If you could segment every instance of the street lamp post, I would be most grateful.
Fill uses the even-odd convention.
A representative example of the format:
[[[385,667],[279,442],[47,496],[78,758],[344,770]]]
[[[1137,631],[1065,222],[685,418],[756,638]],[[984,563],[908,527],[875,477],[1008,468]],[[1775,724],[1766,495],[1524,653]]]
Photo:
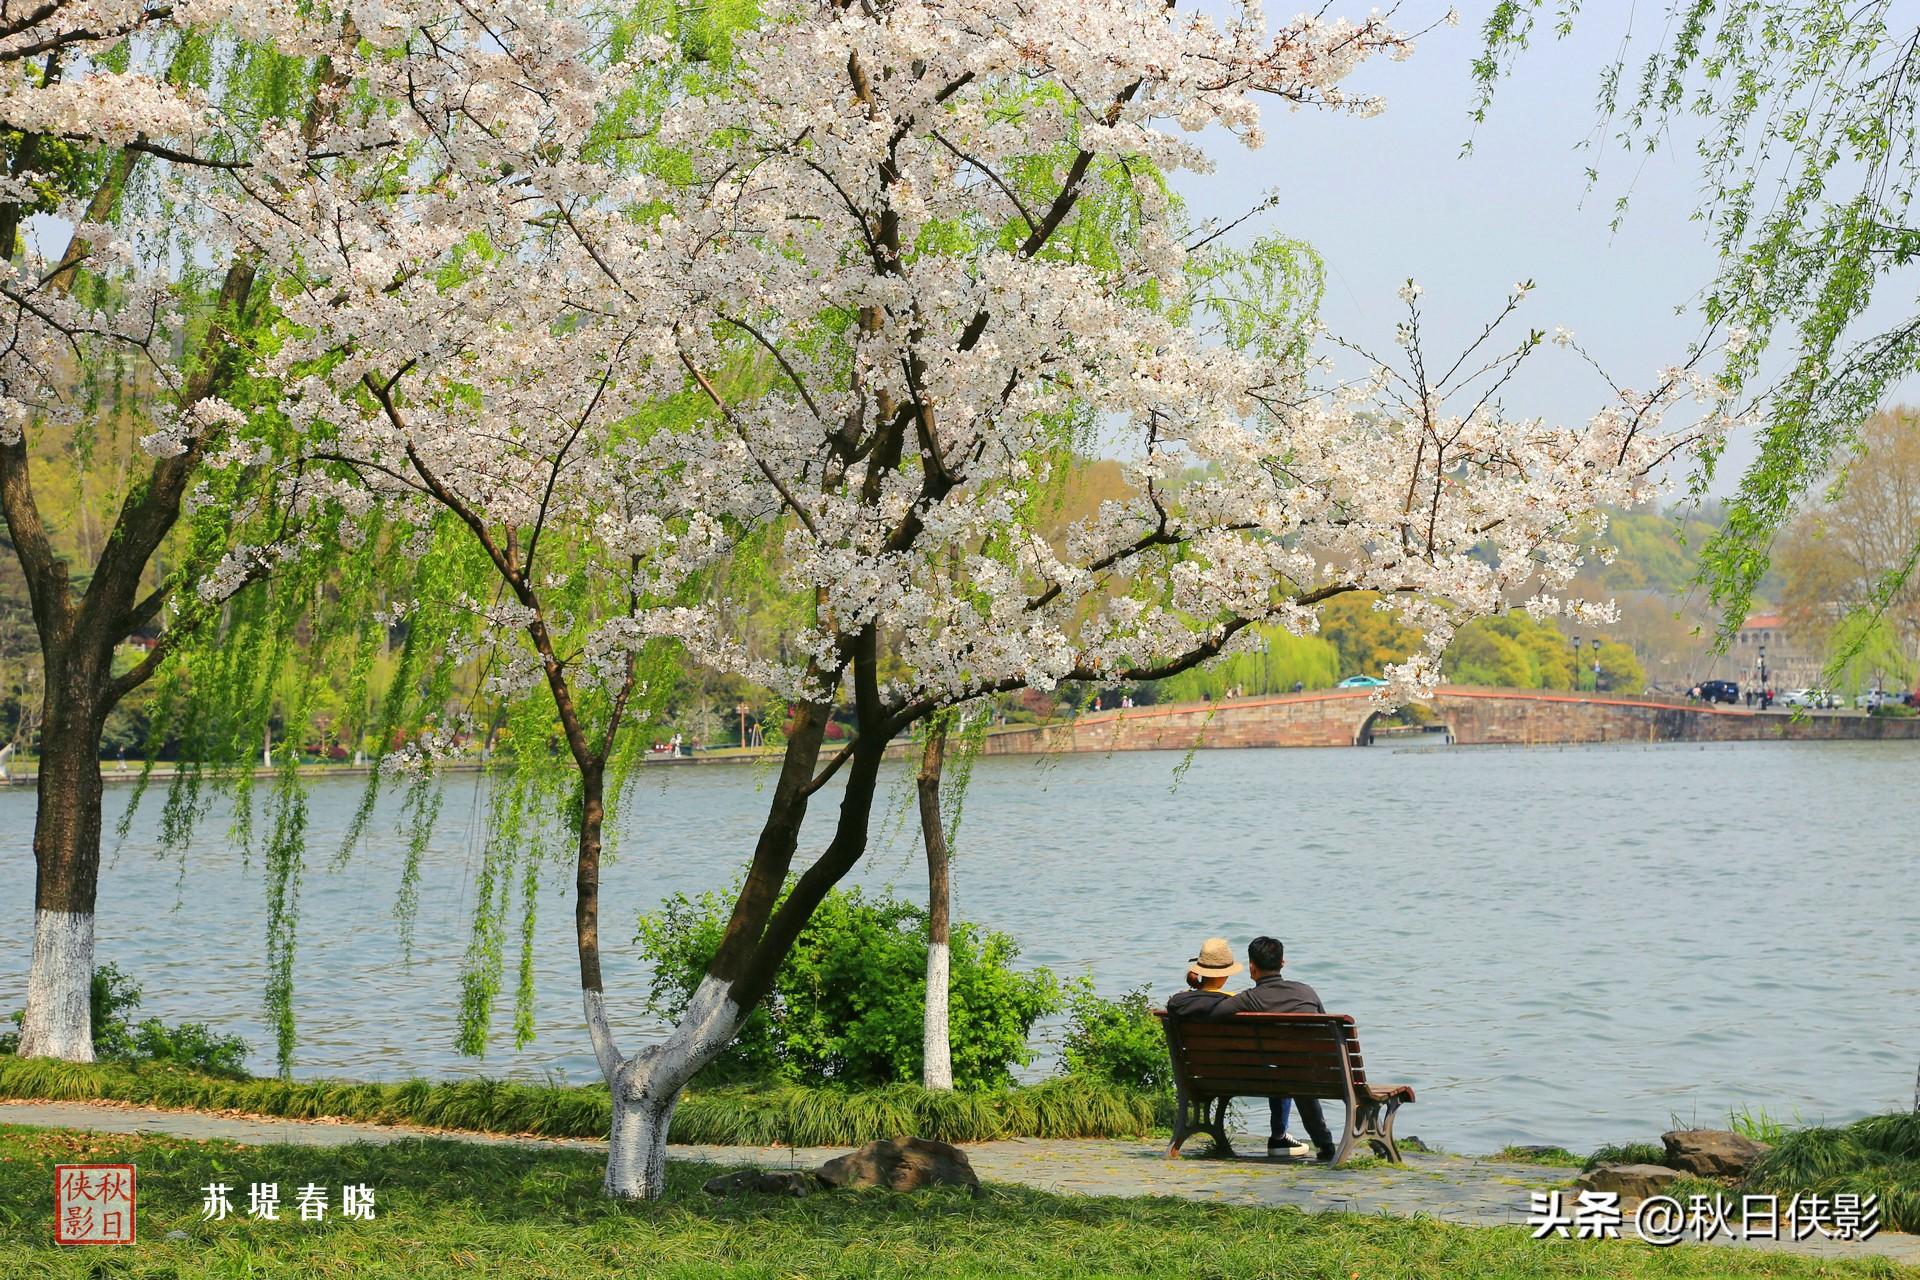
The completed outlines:
[[[1581,637],[1576,634],[1572,637],[1573,667],[1571,675],[1573,690],[1579,692],[1580,684],[1580,661]]]
[[[1768,701],[1766,694],[1768,687],[1768,675],[1766,661],[1766,649],[1764,643],[1758,647],[1757,655],[1758,667],[1758,681],[1760,689],[1763,710],[1767,709]]]
[[[1602,641],[1597,637],[1591,637],[1590,641],[1593,657],[1594,692],[1599,692],[1600,686],[1601,667],[1598,657],[1598,651]]]

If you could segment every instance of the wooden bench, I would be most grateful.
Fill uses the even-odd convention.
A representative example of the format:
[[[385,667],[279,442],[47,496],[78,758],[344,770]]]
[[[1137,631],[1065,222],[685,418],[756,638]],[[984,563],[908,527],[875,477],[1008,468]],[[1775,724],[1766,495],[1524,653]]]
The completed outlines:
[[[1233,1097],[1308,1097],[1345,1102],[1346,1116],[1334,1163],[1346,1161],[1356,1140],[1366,1140],[1377,1155],[1399,1164],[1401,1158],[1393,1137],[1393,1118],[1399,1106],[1416,1101],[1412,1086],[1369,1084],[1352,1018],[1348,1015],[1248,1013],[1217,1021],[1170,1017],[1158,1010],[1167,1037],[1176,1085],[1176,1120],[1168,1157],[1176,1158],[1186,1138],[1197,1132],[1210,1132],[1224,1155],[1233,1153],[1225,1128],[1227,1107]]]

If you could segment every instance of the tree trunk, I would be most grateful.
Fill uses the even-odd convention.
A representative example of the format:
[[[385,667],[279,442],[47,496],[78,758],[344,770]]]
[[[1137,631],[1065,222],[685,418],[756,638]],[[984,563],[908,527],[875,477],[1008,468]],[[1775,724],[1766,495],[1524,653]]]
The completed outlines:
[[[614,1103],[604,1190],[609,1197],[621,1199],[659,1199],[665,1192],[666,1147],[672,1116],[686,1084],[703,1067],[715,1059],[735,1035],[743,1018],[730,993],[731,983],[709,976],[702,982],[674,1030],[663,1043],[651,1046],[621,1064],[609,1082]]]
[[[927,861],[929,892],[929,935],[923,1029],[923,1085],[930,1090],[951,1090],[953,1086],[950,1038],[950,863],[940,806],[940,786],[948,728],[948,717],[938,714],[930,723],[917,780],[919,808]]]
[[[96,708],[90,672],[50,664],[44,716],[34,843],[36,870],[34,941],[19,1056],[93,1062],[90,1000],[94,942],[94,918],[102,824],[102,782],[97,753],[103,716]]]
[[[666,1039],[623,1061],[614,1046],[601,992],[590,985],[585,993],[586,1013],[600,1063],[614,1098],[605,1192],[615,1199],[654,1199],[664,1194],[666,1146],[673,1112],[687,1083],[730,1044],[750,1008],[770,990],[774,975],[821,896],[852,866],[865,846],[868,820],[885,743],[878,739],[855,752],[835,836],[822,856],[796,881],[777,911],[773,892],[784,880],[804,814],[827,711],[823,704],[802,707],[749,878],[741,890],[729,928],[733,942],[724,940],[687,1007]]]
[[[677,1095],[663,1100],[654,1094],[630,1102],[622,1091],[614,1091],[608,1162],[603,1187],[609,1198],[640,1200],[658,1199],[664,1194],[667,1139]]]

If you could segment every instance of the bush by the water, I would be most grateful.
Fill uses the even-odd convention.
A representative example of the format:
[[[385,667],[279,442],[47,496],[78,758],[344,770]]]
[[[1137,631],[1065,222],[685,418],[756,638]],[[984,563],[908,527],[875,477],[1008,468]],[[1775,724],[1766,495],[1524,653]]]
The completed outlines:
[[[126,1014],[140,1005],[143,993],[133,980],[111,963],[95,968],[91,980],[91,1028],[95,1056],[101,1059],[163,1062],[218,1075],[241,1075],[250,1046],[240,1037],[214,1033],[203,1023],[183,1023],[169,1028],[156,1016],[131,1025]],[[17,1053],[20,1031],[0,1032],[0,1053]],[[10,1015],[16,1029],[24,1024],[24,1010]]]
[[[1878,1195],[1883,1230],[1920,1232],[1920,1111],[1869,1117],[1840,1128],[1818,1127],[1787,1131],[1755,1164],[1745,1183],[1753,1191],[1784,1196],[1801,1193],[1829,1196],[1839,1194]]]
[[[1152,1094],[1170,1090],[1173,1084],[1165,1031],[1152,1013],[1153,1001],[1149,988],[1143,986],[1112,1000],[1098,996],[1086,979],[1075,982],[1067,1002],[1069,1020],[1061,1044],[1061,1068],[1069,1074]]]
[[[701,1078],[709,1082],[747,1079],[866,1087],[921,1080],[928,923],[924,908],[887,896],[869,896],[856,889],[830,891],[799,936],[766,998],[750,1015],[737,1038]],[[961,1089],[996,1089],[1011,1086],[1013,1068],[1032,1061],[1027,1038],[1036,1020],[1061,1007],[1061,985],[1047,969],[1015,970],[1019,946],[1004,933],[957,921],[951,929],[950,1024],[954,1082]],[[655,1015],[672,1021],[685,1009],[722,937],[734,895],[709,892],[694,899],[677,893],[657,911],[640,917],[636,942],[654,970],[646,1007]]]

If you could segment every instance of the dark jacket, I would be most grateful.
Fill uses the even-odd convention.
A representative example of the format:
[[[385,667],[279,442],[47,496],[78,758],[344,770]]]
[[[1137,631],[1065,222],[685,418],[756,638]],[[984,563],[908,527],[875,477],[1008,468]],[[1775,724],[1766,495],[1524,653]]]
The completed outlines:
[[[1278,974],[1260,978],[1255,985],[1242,991],[1230,998],[1219,1002],[1206,1012],[1207,1018],[1216,1020],[1245,1012],[1280,1013],[1324,1013],[1325,1009],[1313,988],[1303,983],[1289,980]]]
[[[1216,1005],[1231,998],[1221,991],[1186,989],[1171,996],[1165,1001],[1168,1015],[1177,1018],[1199,1018],[1208,1016]]]

